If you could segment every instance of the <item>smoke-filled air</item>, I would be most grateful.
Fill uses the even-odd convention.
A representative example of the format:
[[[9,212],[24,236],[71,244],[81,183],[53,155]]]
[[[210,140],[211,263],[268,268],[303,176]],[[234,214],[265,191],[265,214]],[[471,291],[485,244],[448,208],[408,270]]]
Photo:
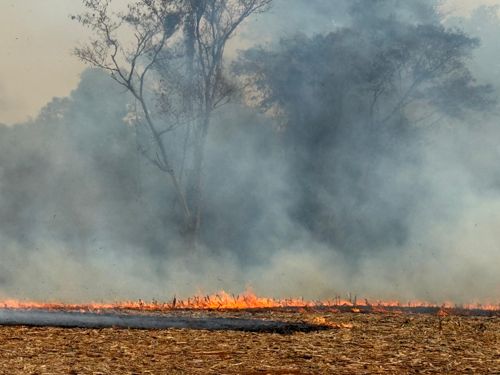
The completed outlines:
[[[68,55],[86,64],[77,87],[67,97],[54,97],[31,121],[0,126],[0,299],[75,302],[134,300],[166,300],[222,290],[236,294],[250,287],[258,295],[280,298],[328,299],[349,294],[379,300],[473,303],[498,303],[500,299],[500,135],[498,95],[500,88],[500,15],[498,7],[479,7],[466,16],[449,13],[440,1],[373,0],[151,0],[82,1],[82,12],[68,15],[86,34]]]

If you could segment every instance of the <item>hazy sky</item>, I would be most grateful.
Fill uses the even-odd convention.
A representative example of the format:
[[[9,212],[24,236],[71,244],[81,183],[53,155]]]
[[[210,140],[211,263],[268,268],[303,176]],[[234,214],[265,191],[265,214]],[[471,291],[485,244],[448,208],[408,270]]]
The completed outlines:
[[[81,0],[0,0],[0,51],[2,57],[0,61],[0,122],[9,124],[22,121],[35,116],[43,105],[55,96],[65,96],[76,86],[80,72],[84,67],[71,53],[72,48],[80,41],[84,40],[85,36],[80,26],[67,16],[79,12]],[[446,10],[462,14],[466,14],[476,7],[483,4],[500,4],[500,0],[448,0]]]

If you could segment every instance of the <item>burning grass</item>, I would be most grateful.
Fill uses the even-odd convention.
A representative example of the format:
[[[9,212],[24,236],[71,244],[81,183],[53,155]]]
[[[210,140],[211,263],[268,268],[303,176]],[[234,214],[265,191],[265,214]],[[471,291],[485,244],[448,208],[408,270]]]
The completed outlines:
[[[449,304],[435,305],[418,302],[405,303],[359,301],[355,300],[306,301],[302,299],[288,299],[280,300],[258,297],[249,292],[236,296],[222,292],[215,295],[195,297],[184,300],[173,299],[167,303],[141,301],[109,304],[75,304],[22,302],[10,300],[0,303],[7,310],[79,311],[86,315],[99,316],[118,314],[130,314],[134,316],[174,316],[181,320],[212,319],[235,319],[269,323],[274,322],[285,323],[285,327],[308,327],[312,329],[247,330],[231,329],[208,330],[204,329],[120,329],[115,327],[102,329],[5,326],[0,328],[0,373],[11,374],[192,374],[203,373],[226,374],[372,374],[380,373],[411,374],[475,373],[500,374],[500,306],[457,306]]]
[[[409,301],[405,303],[397,301],[376,301],[367,299],[359,300],[355,297],[347,299],[343,299],[337,296],[330,300],[310,301],[299,298],[279,299],[256,296],[250,289],[245,292],[237,295],[227,293],[223,291],[210,295],[200,295],[181,300],[174,297],[170,302],[162,302],[156,301],[146,302],[141,300],[110,303],[93,303],[71,304],[56,302],[49,302],[25,301],[9,299],[0,301],[0,307],[11,309],[29,309],[93,311],[118,310],[147,311],[157,312],[188,309],[201,310],[231,310],[254,309],[299,308],[327,308],[352,309],[362,311],[401,311],[410,309],[417,310],[425,310],[442,309],[458,311],[481,311],[500,312],[500,303],[458,305],[448,302],[436,304],[420,301]]]
[[[178,329],[158,330],[96,329],[80,329],[0,327],[0,372],[7,374],[190,374],[204,373],[225,374],[334,374],[418,373],[422,374],[465,373],[491,374],[500,373],[500,318],[496,316],[487,317],[459,316],[444,314],[374,313],[367,314],[309,309],[263,309],[250,311],[246,310],[199,312],[178,312],[182,314],[208,314],[215,317],[233,317],[294,322],[307,321],[331,325],[331,329],[311,332],[293,332],[288,334]]]

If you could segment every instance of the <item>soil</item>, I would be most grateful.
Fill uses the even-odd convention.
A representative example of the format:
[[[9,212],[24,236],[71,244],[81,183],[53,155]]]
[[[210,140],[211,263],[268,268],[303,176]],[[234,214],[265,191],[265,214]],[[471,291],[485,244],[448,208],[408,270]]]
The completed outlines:
[[[153,330],[110,328],[97,329],[8,326],[0,327],[0,373],[5,374],[221,374],[462,374],[500,374],[500,318],[497,314],[490,316],[459,316],[428,314],[330,312],[329,311],[293,311],[209,312],[210,316],[229,318],[256,319],[314,324],[318,324],[323,329],[306,331],[295,330],[275,332],[250,332],[234,330],[169,329]]]

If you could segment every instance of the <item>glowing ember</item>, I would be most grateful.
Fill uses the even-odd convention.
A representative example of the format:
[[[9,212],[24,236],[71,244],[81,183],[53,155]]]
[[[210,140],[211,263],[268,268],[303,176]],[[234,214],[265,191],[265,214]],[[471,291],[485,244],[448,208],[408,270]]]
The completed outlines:
[[[279,299],[259,297],[250,291],[235,295],[221,291],[215,294],[203,296],[199,295],[182,300],[174,298],[169,302],[145,302],[141,300],[110,303],[93,303],[71,304],[56,302],[47,302],[47,303],[9,299],[0,301],[0,308],[13,309],[34,309],[91,311],[114,310],[159,311],[165,311],[178,309],[221,310],[267,309],[278,308],[322,308],[349,307],[351,312],[357,313],[362,312],[361,307],[368,308],[373,312],[387,312],[386,308],[440,308],[440,311],[457,308],[467,310],[500,311],[500,304],[479,304],[457,305],[448,302],[440,305],[417,301],[403,303],[396,301],[382,301],[370,302],[366,298],[362,304],[356,301],[342,299],[337,297],[329,300],[311,301],[301,299]]]

